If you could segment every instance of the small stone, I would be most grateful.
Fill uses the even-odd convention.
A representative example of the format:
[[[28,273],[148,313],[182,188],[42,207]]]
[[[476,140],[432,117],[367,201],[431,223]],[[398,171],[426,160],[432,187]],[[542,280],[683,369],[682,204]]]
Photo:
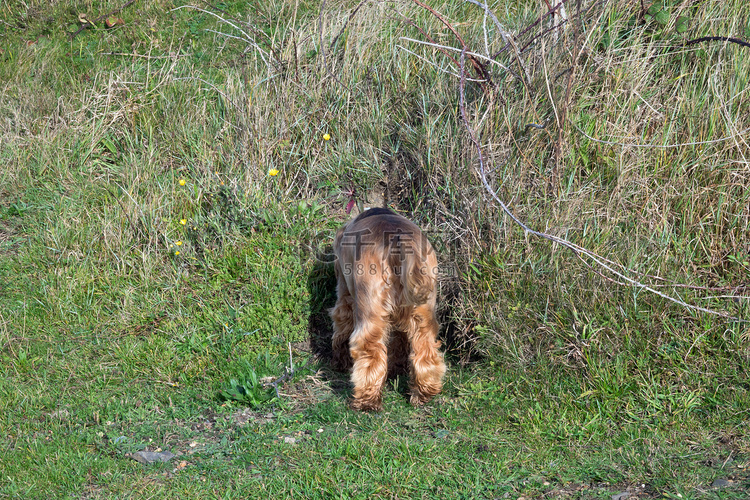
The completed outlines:
[[[711,486],[714,488],[721,488],[725,487],[730,486],[731,482],[731,481],[721,478],[717,478],[719,479],[714,480]]]
[[[623,492],[612,495],[612,500],[625,500],[631,496],[631,492]]]
[[[176,456],[168,451],[161,452],[139,451],[140,452],[126,454],[125,456],[143,464],[148,464],[156,462],[167,462]]]
[[[290,444],[292,445],[296,443],[296,438],[292,437],[284,437],[284,441],[286,444]]]

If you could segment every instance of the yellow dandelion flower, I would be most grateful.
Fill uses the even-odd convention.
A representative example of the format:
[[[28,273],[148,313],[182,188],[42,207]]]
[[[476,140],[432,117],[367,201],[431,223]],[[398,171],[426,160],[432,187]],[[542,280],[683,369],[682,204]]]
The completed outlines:
[[[182,241],[179,240],[174,243],[178,246],[181,246],[182,245]]]
[[[185,186],[186,182],[186,180],[184,179],[180,179],[179,181],[179,185],[181,186]]]
[[[326,141],[329,141],[331,138],[330,134],[326,133],[323,135],[323,139]]]
[[[186,221],[187,223],[186,219],[181,219],[179,222],[180,224],[184,226],[185,224],[186,226]]]
[[[278,175],[279,171],[278,169],[273,168],[269,170],[268,173],[270,176],[274,176]]]
[[[178,256],[180,253],[179,249],[178,251],[177,249],[174,253],[175,256]]]

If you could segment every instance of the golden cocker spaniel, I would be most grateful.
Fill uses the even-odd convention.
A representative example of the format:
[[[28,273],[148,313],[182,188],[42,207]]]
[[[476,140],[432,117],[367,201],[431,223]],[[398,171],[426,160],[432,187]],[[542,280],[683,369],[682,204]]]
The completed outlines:
[[[354,388],[352,408],[373,412],[382,409],[382,388],[389,373],[394,374],[409,368],[412,405],[421,405],[440,392],[446,368],[437,338],[438,323],[435,315],[438,265],[434,249],[417,225],[405,218],[387,209],[373,208],[362,213],[339,230],[334,241],[335,266],[338,299],[334,308],[329,311],[335,325],[332,342],[334,367],[343,370],[351,369],[351,378]]]

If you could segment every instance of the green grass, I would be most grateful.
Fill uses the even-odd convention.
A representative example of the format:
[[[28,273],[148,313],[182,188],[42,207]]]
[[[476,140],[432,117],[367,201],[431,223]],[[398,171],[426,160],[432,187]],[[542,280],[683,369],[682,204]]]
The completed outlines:
[[[432,14],[410,2],[362,3],[344,1],[196,2],[201,11],[174,0],[137,1],[115,14],[125,23],[109,30],[100,22],[71,39],[81,13],[92,20],[126,3],[94,0],[86,2],[4,2],[0,10],[0,498],[288,498],[608,498],[628,490],[638,498],[746,498],[750,489],[750,335],[747,324],[692,311],[637,288],[617,285],[560,247],[523,234],[492,202],[478,181],[477,156],[459,116],[458,80],[400,47],[457,72],[443,52],[402,39],[427,40],[461,48],[450,33]],[[467,110],[481,141],[494,189],[526,224],[566,238],[634,271],[628,275],[682,300],[748,320],[747,276],[750,271],[750,178],[747,173],[750,57],[741,45],[711,41],[684,47],[683,41],[704,36],[748,37],[750,9],[744,0],[694,3],[665,2],[665,13],[643,20],[637,2],[582,3],[586,11],[564,32],[523,30],[539,17],[539,1],[495,3],[489,5],[522,49],[527,83],[493,66],[493,91],[467,84]],[[353,188],[358,205],[388,204],[429,230],[444,267],[440,301],[449,368],[445,390],[423,410],[409,407],[404,376],[389,383],[382,414],[351,412],[347,376],[331,372],[326,357],[331,329],[325,314],[335,295],[328,253]],[[431,2],[477,53],[497,53],[504,44],[492,23],[471,3]],[[142,465],[127,456],[141,450],[167,450],[178,455],[167,464]],[[495,58],[518,73],[516,60],[506,50]],[[286,375],[291,363],[296,371],[272,388],[256,385]]]

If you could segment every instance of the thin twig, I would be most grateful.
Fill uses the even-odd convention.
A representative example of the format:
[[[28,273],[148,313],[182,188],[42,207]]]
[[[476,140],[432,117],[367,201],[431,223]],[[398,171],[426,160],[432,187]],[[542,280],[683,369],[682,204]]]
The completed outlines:
[[[451,71],[440,66],[436,63],[424,57],[419,55],[412,51],[400,45],[396,45],[396,47],[401,49],[408,53],[429,64],[433,66],[442,72],[448,74],[457,78],[461,78],[459,74],[451,72]],[[467,77],[465,80],[480,83],[485,81],[481,80]]]
[[[731,42],[739,45],[745,47],[750,48],[750,43],[744,41],[736,38],[731,37],[717,36],[705,36],[685,42],[685,46],[694,44],[706,41],[720,41]]]
[[[321,4],[319,15],[318,23],[319,33],[319,43],[321,54],[322,52],[324,66],[327,74],[331,74],[328,68],[326,54],[323,45],[323,32],[322,19],[325,6],[327,0],[323,0]]]
[[[347,19],[339,33],[335,36],[330,45],[328,49],[332,50],[338,39],[342,35],[346,29],[349,23],[357,13],[359,10],[368,0],[361,0],[361,1],[350,14]]]
[[[680,284],[673,281],[665,284],[650,284],[655,288],[680,288],[692,290],[711,291],[740,291],[750,289],[750,286],[742,284],[736,286],[714,287],[707,287],[694,285]],[[602,257],[603,261],[616,266],[626,272],[636,274],[659,281],[671,281],[664,278],[628,268],[620,264],[611,261]],[[626,283],[624,283],[607,276],[596,269],[579,254],[575,254],[590,271],[591,271],[608,281],[623,286],[630,286]],[[725,299],[735,299],[748,298],[748,295],[739,295],[734,294],[727,295],[700,297],[701,300]]]
[[[248,29],[252,30],[256,35],[260,35],[265,38],[268,44],[270,53],[272,53],[275,59],[279,62],[281,61],[281,57],[273,46],[273,40],[268,34],[249,23],[245,21],[234,19],[236,18],[229,18],[234,22],[248,27]],[[227,11],[222,9],[206,0],[203,0],[203,4],[204,3],[213,9],[226,15]]]
[[[201,78],[195,77],[181,77],[177,78],[174,78],[173,81],[196,80],[201,82],[209,86],[221,95],[239,111],[244,113],[244,110],[237,105],[232,99],[223,92],[214,84]]]
[[[536,40],[561,27],[569,21],[567,19],[556,25],[551,26],[544,31],[531,38],[520,50],[521,53],[523,53],[527,50],[529,46],[533,44]]]
[[[728,136],[712,140],[686,143],[668,144],[644,144],[628,143],[608,141],[594,138],[589,135],[585,132],[577,125],[570,120],[568,121],[583,135],[590,140],[599,143],[624,147],[645,148],[654,148],[667,149],[716,143],[729,140],[746,133],[750,132],[750,128],[743,129],[735,134]]]
[[[203,31],[209,32],[223,36],[229,38],[231,38],[243,41],[247,43],[257,50],[260,54],[261,58],[268,68],[270,69],[270,66],[267,60],[264,56],[264,52],[262,48],[255,42],[251,40],[241,37],[229,34],[215,30],[211,29],[206,29]],[[266,53],[268,56],[270,59],[270,53]]]
[[[485,16],[489,16],[493,21],[506,47],[510,46],[513,50],[516,62],[521,69],[526,78],[527,83],[531,81],[530,71],[525,67],[521,59],[520,52],[516,44],[512,35],[504,28],[495,15],[490,9],[487,4],[476,0],[464,0],[478,6],[484,10]],[[488,50],[487,59],[494,60]]]
[[[441,45],[437,44],[422,28],[413,21],[402,14],[403,13],[398,12],[402,17],[402,21],[405,22],[415,28],[430,42],[434,44],[442,52],[450,59],[451,59],[457,68],[459,65],[458,61]]]
[[[328,66],[326,53],[325,48],[323,42],[323,15],[325,7],[326,1],[327,0],[323,0],[320,9],[318,22],[319,32],[319,43],[320,51],[323,57],[323,61],[325,70],[327,74],[343,87],[347,89],[351,94],[352,89],[344,83],[330,70]]]
[[[198,11],[212,16],[216,18],[221,22],[226,24],[232,27],[244,35],[244,38],[219,32],[212,30],[205,30],[207,31],[211,31],[217,34],[241,40],[249,44],[259,52],[263,61],[270,70],[271,67],[266,57],[271,58],[271,54],[263,50],[254,39],[252,36],[251,36],[236,24],[213,12],[191,5],[184,5],[172,9],[170,12],[182,9],[183,8],[191,8]],[[274,61],[278,64],[280,61]]]
[[[306,362],[299,370],[295,370],[293,364],[291,364],[291,350],[290,352],[290,360],[291,370],[285,370],[285,373],[272,381],[266,382],[262,384],[265,387],[273,387],[275,391],[277,398],[280,398],[279,389],[279,384],[291,378],[299,371],[305,370],[308,367],[315,357],[316,356],[311,355]]]
[[[650,292],[660,297],[694,311],[698,311],[735,321],[744,322],[750,322],[750,320],[738,318],[725,313],[687,303],[680,299],[672,297],[627,276],[619,272],[606,263],[606,259],[593,252],[562,238],[532,229],[517,218],[509,208],[497,195],[488,182],[486,176],[484,157],[481,146],[467,116],[465,93],[465,67],[465,54],[463,51],[460,58],[460,68],[462,77],[460,81],[459,108],[464,125],[477,152],[479,164],[479,170],[481,181],[485,189],[506,214],[527,233],[531,234],[558,244],[572,251],[577,255],[581,254],[587,257],[604,269],[631,285]]]
[[[424,45],[433,47],[444,50],[455,51],[453,52],[461,53],[463,49],[456,48],[435,43],[431,43],[406,37],[400,37],[401,41],[402,40],[408,41]],[[502,69],[511,73],[513,76],[518,77],[518,75],[509,68],[495,60],[489,57],[470,51],[465,52],[469,55],[483,59],[489,62],[498,66]],[[474,81],[479,81],[477,80],[471,80]]]
[[[413,0],[413,2],[428,11],[450,30],[456,38],[461,44],[464,49],[468,46],[460,35],[455,29],[443,16],[433,9],[419,0]],[[472,64],[473,69],[480,78],[486,81],[486,84],[491,86],[492,84],[489,74],[481,63],[471,54],[469,58]]]
[[[190,57],[190,54],[174,54],[159,56],[153,56],[144,54],[132,53],[110,52],[108,53],[102,53],[102,55],[115,56],[138,57],[142,58],[155,60],[162,59],[170,59],[184,57]]]
[[[566,3],[571,0],[562,0],[561,2],[554,6],[546,13],[541,15],[532,23],[520,32],[516,37],[517,39],[524,35],[533,28],[537,25],[541,23],[546,17],[553,15],[560,8]],[[500,54],[506,50],[508,46],[506,45],[491,56],[495,58]]]

